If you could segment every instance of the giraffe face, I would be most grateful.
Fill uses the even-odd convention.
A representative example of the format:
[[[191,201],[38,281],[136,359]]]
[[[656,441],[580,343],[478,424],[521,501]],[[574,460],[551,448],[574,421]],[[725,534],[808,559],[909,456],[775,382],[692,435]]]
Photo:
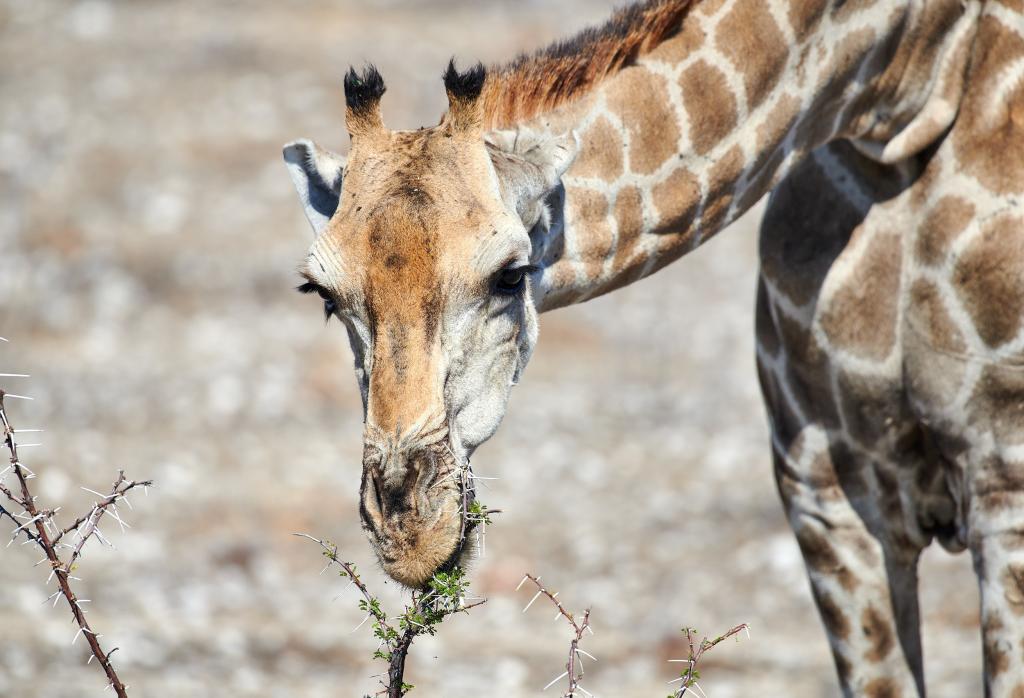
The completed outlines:
[[[386,572],[400,583],[421,588],[436,571],[452,567],[465,553],[462,508],[473,496],[462,474],[473,451],[495,432],[504,414],[509,393],[527,363],[537,337],[537,321],[531,287],[531,228],[542,221],[544,197],[572,158],[564,143],[534,143],[529,154],[517,153],[478,135],[455,133],[440,127],[409,132],[381,131],[354,139],[348,163],[305,140],[286,147],[285,157],[317,236],[300,271],[307,281],[299,290],[321,294],[328,314],[338,317],[347,329],[363,401],[365,424],[360,510],[363,526]]]

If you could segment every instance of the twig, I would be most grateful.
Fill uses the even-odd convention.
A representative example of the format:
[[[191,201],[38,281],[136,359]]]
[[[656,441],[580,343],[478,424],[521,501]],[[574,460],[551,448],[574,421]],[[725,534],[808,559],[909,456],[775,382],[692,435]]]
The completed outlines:
[[[558,592],[552,593],[541,584],[539,577],[527,573],[519,586],[527,580],[533,582],[538,591],[524,609],[524,613],[539,595],[545,595],[558,610],[558,616],[565,618],[573,629],[574,635],[571,641],[568,658],[564,673],[559,675],[544,687],[545,690],[565,676],[568,682],[567,691],[562,695],[566,698],[572,698],[577,695],[577,690],[590,695],[588,691],[579,684],[584,674],[582,661],[577,665],[581,653],[597,661],[594,657],[585,651],[581,650],[579,646],[584,634],[589,631],[593,634],[590,624],[590,608],[585,609],[581,620],[577,621],[574,615],[567,610],[557,598]]]
[[[689,688],[697,686],[696,681],[699,676],[696,670],[696,665],[704,654],[724,640],[746,630],[749,638],[749,624],[743,623],[732,628],[725,633],[711,640],[705,637],[696,646],[694,642],[697,635],[696,629],[687,627],[682,630],[686,634],[689,651],[689,657],[685,660],[673,660],[685,662],[687,666],[680,677],[669,683],[674,683],[681,680],[681,684],[674,694],[673,698],[682,698],[687,692]]]
[[[435,634],[437,625],[448,615],[465,611],[485,603],[487,599],[480,599],[467,603],[465,593],[468,583],[464,582],[462,572],[458,567],[448,573],[436,573],[430,582],[430,591],[413,593],[412,602],[398,618],[397,628],[389,621],[378,600],[369,590],[358,574],[354,565],[340,558],[335,544],[304,533],[293,534],[314,541],[320,546],[323,555],[329,559],[328,566],[335,563],[341,567],[341,575],[348,578],[359,590],[363,597],[359,604],[360,609],[367,612],[367,616],[360,625],[373,618],[374,635],[380,639],[380,644],[373,657],[388,661],[387,682],[381,681],[383,689],[376,695],[386,695],[390,698],[403,698],[413,687],[404,681],[406,658],[416,637],[422,634]],[[381,645],[388,651],[381,651]]]
[[[99,642],[100,635],[94,633],[81,606],[88,600],[77,598],[70,585],[71,575],[87,541],[94,535],[103,540],[102,535],[96,525],[106,511],[112,508],[112,515],[120,519],[116,512],[116,502],[134,487],[152,485],[151,481],[138,482],[125,480],[124,472],[120,471],[110,493],[100,502],[95,503],[89,513],[65,529],[56,529],[53,519],[57,509],[39,509],[27,483],[34,475],[20,462],[14,429],[9,420],[4,403],[4,397],[21,397],[6,393],[0,388],[0,422],[2,426],[5,444],[10,456],[10,466],[0,473],[1,477],[12,470],[17,480],[18,494],[0,482],[0,491],[23,511],[15,513],[0,505],[0,518],[7,517],[17,525],[12,535],[12,542],[20,534],[25,534],[27,541],[39,546],[45,554],[43,561],[48,562],[51,570],[47,582],[55,576],[60,590],[50,597],[56,599],[61,594],[67,601],[78,629],[71,644],[83,635],[93,655],[109,680],[109,686],[119,698],[126,698],[128,686],[121,681],[109,659],[117,648],[106,653]],[[64,535],[73,530],[80,536],[67,563],[57,552]]]

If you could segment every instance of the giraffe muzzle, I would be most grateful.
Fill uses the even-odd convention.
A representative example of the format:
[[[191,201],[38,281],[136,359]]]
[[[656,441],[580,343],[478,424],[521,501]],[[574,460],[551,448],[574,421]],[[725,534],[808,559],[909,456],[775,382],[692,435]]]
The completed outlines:
[[[364,530],[385,572],[400,583],[413,588],[422,588],[436,572],[452,568],[463,555],[466,530],[462,514],[464,505],[472,501],[472,489],[464,493],[462,472],[449,450],[443,447],[431,446],[391,452],[385,455],[375,448],[367,448],[364,462],[360,500],[360,513]]]

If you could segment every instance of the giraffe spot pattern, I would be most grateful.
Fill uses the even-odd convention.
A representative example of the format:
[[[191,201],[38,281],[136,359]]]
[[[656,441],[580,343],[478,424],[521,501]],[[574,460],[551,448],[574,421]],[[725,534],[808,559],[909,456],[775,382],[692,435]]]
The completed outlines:
[[[573,167],[573,176],[600,179],[610,183],[619,178],[624,170],[623,145],[622,137],[619,131],[606,116],[600,116],[581,136],[581,147]]]
[[[894,645],[894,633],[887,618],[873,606],[869,605],[863,612],[861,616],[861,623],[862,631],[870,646],[864,655],[865,659],[870,662],[880,662],[889,654]]]
[[[876,231],[856,266],[821,314],[820,325],[831,342],[857,355],[876,360],[884,359],[892,350],[896,339],[895,331],[898,308],[901,252],[900,235],[889,231]],[[855,235],[868,233],[859,231]]]
[[[986,612],[982,626],[984,642],[983,649],[983,657],[985,672],[988,677],[993,678],[1005,673],[1010,667],[1010,657],[1005,647],[1005,642],[1000,639],[1001,632],[1005,627],[1003,622],[997,614]]]
[[[619,83],[616,90],[607,96],[609,108],[619,114],[629,133],[628,159],[628,170],[635,174],[651,174],[678,152],[679,135],[678,119],[672,108],[668,95],[667,80],[641,66],[636,66],[623,71],[618,77]]]
[[[840,561],[836,554],[832,541],[822,533],[805,524],[796,532],[797,540],[807,565],[810,569],[837,579],[844,590],[851,591],[857,587],[858,581],[851,571]]]
[[[615,203],[614,212],[619,232],[618,243],[613,264],[613,274],[623,286],[636,280],[634,273],[626,273],[631,263],[637,272],[643,268],[643,254],[637,254],[636,248],[642,238],[643,222],[643,202],[639,187],[629,185],[618,191]]]
[[[763,0],[738,0],[719,24],[716,40],[717,47],[743,76],[748,108],[752,110],[759,105],[776,85],[789,54],[789,49],[781,32]],[[752,62],[749,56],[758,56],[758,60]]]
[[[700,185],[696,176],[683,166],[674,171],[662,182],[654,186],[651,193],[653,204],[659,218],[659,227],[663,230],[670,228],[681,232],[689,230],[696,216],[698,203],[700,198]]]
[[[846,616],[840,607],[832,597],[826,593],[815,594],[815,598],[823,623],[831,636],[841,640],[845,640],[849,637],[850,631],[850,625]]]
[[[584,273],[590,278],[600,277],[604,262],[612,253],[615,245],[615,235],[611,228],[608,215],[609,205],[607,197],[600,192],[591,189],[572,187],[567,187],[567,198],[574,202],[574,209],[581,218],[579,223],[588,229],[588,247],[581,253]]]
[[[959,196],[951,195],[941,198],[927,214],[918,232],[915,248],[916,258],[925,264],[935,266],[944,262],[956,237],[964,231],[975,215],[975,208],[971,202]]]
[[[734,184],[743,170],[745,160],[742,150],[739,145],[734,145],[714,163],[710,170],[708,187],[710,194],[708,198],[709,204],[705,210],[702,219],[702,228],[717,229],[723,224],[724,220],[730,209],[732,201]]]
[[[952,281],[954,289],[962,299],[981,338],[990,346],[995,347],[1010,341],[1018,334],[1024,311],[1024,277],[1019,270],[1024,269],[1024,219],[1018,217],[1002,216],[986,225],[957,260]]]
[[[909,312],[918,332],[922,333],[930,346],[941,351],[962,354],[967,348],[962,332],[952,319],[942,299],[940,291],[934,282],[924,279],[918,279],[911,287]]]
[[[692,149],[699,155],[707,154],[716,144],[735,128],[738,118],[736,101],[721,70],[701,59],[683,71],[679,78],[690,126],[689,137]]]
[[[818,25],[823,17],[826,5],[817,0],[790,0],[787,14],[789,22],[797,42],[802,42]]]
[[[1000,581],[1004,590],[1004,597],[1011,611],[1018,616],[1024,616],[1024,565],[1016,564],[1011,563],[1004,568],[1000,575]]]
[[[1024,140],[1021,136],[1021,129],[1024,125],[1024,82],[1017,80],[1008,86],[1002,83],[1006,68],[1024,53],[1024,37],[992,16],[982,16],[975,41],[977,46],[985,46],[985,51],[977,51],[958,119],[962,126],[954,131],[953,143],[958,159],[965,171],[977,178],[990,191],[1001,194],[1018,193],[1024,178]]]

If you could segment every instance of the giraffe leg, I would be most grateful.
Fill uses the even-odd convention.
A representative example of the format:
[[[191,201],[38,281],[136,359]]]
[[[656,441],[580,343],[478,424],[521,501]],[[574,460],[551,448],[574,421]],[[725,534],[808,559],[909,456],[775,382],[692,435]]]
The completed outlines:
[[[897,321],[896,291],[890,287],[901,252],[884,224],[884,202],[898,195],[905,183],[899,173],[868,162],[849,144],[838,142],[823,148],[796,167],[774,190],[760,230],[761,279],[757,310],[758,370],[771,425],[776,476],[781,498],[805,559],[812,591],[830,642],[844,695],[903,698],[924,694],[917,591],[917,560],[928,536],[921,533],[913,503],[907,495],[924,459],[909,437],[916,431],[916,418],[904,404],[899,353],[893,329]]]
[[[820,426],[809,424],[785,450],[776,440],[775,458],[777,482],[784,505],[805,560],[813,595],[829,639],[844,696],[891,697],[924,695],[917,589],[917,563],[920,549],[898,546],[872,530],[865,518],[873,518],[871,512],[859,511],[847,492],[860,473],[874,471],[871,464],[849,459],[847,448],[829,442]]]
[[[968,468],[969,500],[967,504],[968,541],[980,587],[985,690],[989,698],[1024,698],[1024,454],[1013,452],[1023,450],[1018,448],[999,448]]]

